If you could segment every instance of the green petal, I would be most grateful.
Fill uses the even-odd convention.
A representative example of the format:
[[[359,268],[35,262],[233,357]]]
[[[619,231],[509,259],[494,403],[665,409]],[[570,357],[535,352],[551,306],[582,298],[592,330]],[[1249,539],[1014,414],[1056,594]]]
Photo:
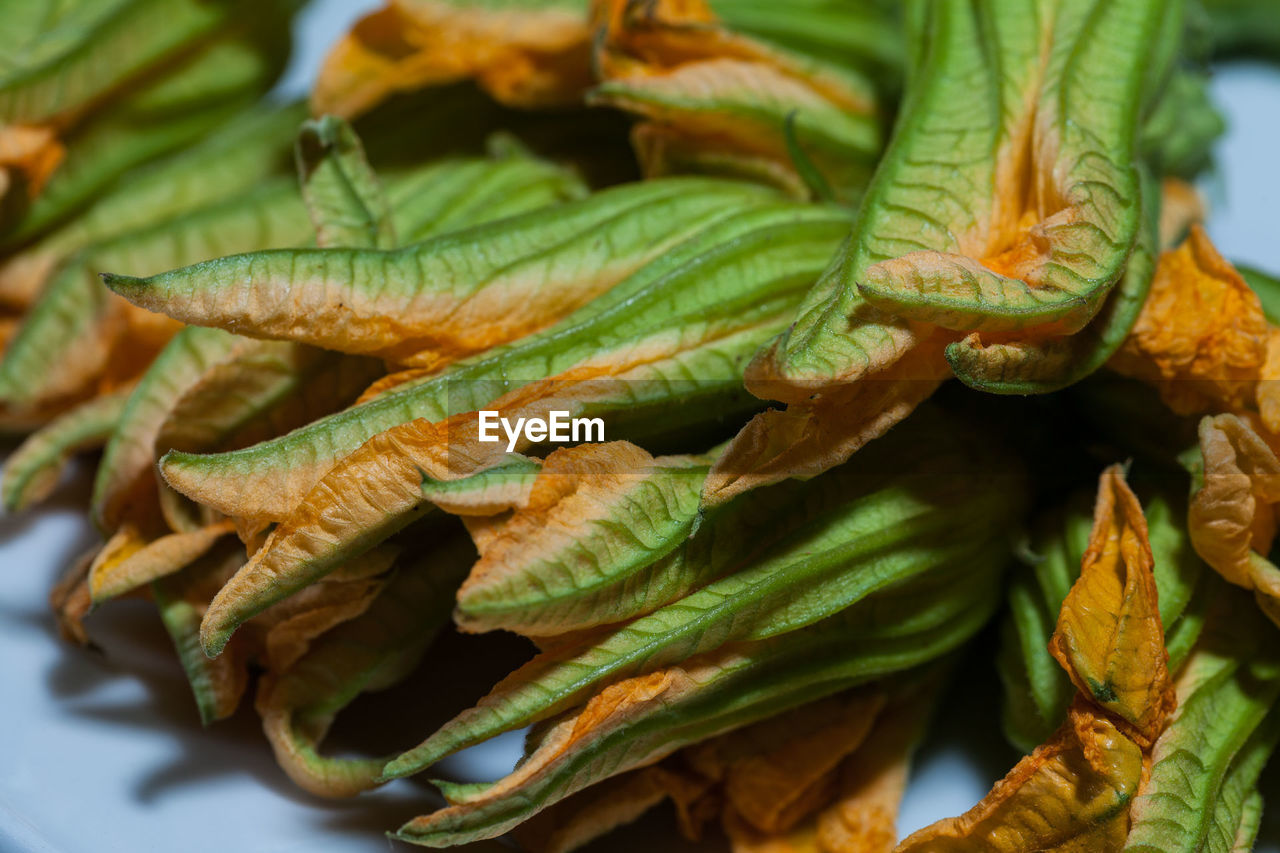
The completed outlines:
[[[949,345],[946,351],[948,361],[958,379],[971,387],[990,393],[1021,395],[1052,392],[1080,381],[1104,365],[1124,341],[1142,309],[1155,272],[1158,234],[1159,186],[1148,178],[1141,184],[1145,227],[1141,230],[1122,277],[1097,315],[1082,329],[1071,335],[1053,337],[1043,341],[1030,340],[984,345],[979,340],[971,339]]]
[[[0,43],[0,121],[7,123],[34,122],[51,118],[94,101],[156,61],[200,35],[210,32],[231,16],[231,4],[211,4],[188,0],[113,0],[107,3],[54,3],[49,0],[5,4],[6,30],[13,29]]]
[[[1218,58],[1258,57],[1275,61],[1280,60],[1280,22],[1274,14],[1274,6],[1267,0],[1203,0],[1202,4],[1207,15],[1208,29],[1214,55]]]
[[[99,194],[111,189],[128,171],[155,158],[202,139],[258,99],[279,69],[279,58],[271,55],[258,38],[276,42],[287,30],[287,21],[277,9],[263,9],[255,24],[263,32],[232,32],[198,49],[189,49],[175,68],[123,96],[67,137],[68,154],[43,190],[4,240],[9,247],[25,242],[59,224]],[[152,29],[168,29],[167,13],[153,8],[148,14],[162,16],[148,25]],[[200,4],[181,0],[179,15]]]
[[[122,414],[117,428],[107,445],[96,475],[91,503],[91,512],[100,529],[106,532],[113,531],[126,519],[146,524],[149,513],[154,511],[155,483],[153,472],[156,439],[170,411],[190,385],[213,365],[234,357],[238,347],[249,342],[223,330],[192,327],[180,331],[164,349],[135,388]]]
[[[432,847],[444,847],[499,835],[546,807],[598,781],[657,760],[679,748],[865,682],[927,662],[953,649],[979,629],[993,608],[997,572],[970,572],[961,595],[940,594],[941,586],[904,586],[901,596],[874,597],[843,615],[779,637],[743,644],[604,689],[589,704],[533,730],[529,753],[516,770],[487,789],[473,788],[462,803],[406,823],[395,835],[401,840]]]
[[[1226,130],[1226,122],[1210,97],[1208,73],[1180,68],[1174,72],[1142,129],[1140,143],[1146,161],[1157,175],[1172,175],[1191,181],[1211,164],[1213,147]]]
[[[1247,266],[1237,265],[1237,270],[1246,281],[1254,292],[1258,295],[1268,322],[1272,324],[1280,325],[1280,278]]]
[[[295,152],[302,193],[316,232],[316,244],[322,247],[393,248],[397,243],[388,202],[377,177],[367,162],[360,139],[347,121],[333,115],[305,122],[299,132]]]
[[[169,454],[161,463],[168,482],[203,503],[233,515],[281,518],[299,503],[333,465],[379,433],[421,417],[434,423],[452,415],[479,410],[519,385],[556,376],[586,363],[628,363],[651,341],[669,340],[674,330],[690,328],[714,345],[698,346],[694,338],[679,355],[639,366],[620,383],[593,382],[584,386],[603,398],[587,402],[575,416],[606,415],[613,424],[705,417],[711,410],[694,408],[694,401],[721,399],[737,392],[739,366],[772,324],[781,325],[783,304],[793,304],[795,290],[824,262],[847,219],[833,210],[778,202],[765,207],[726,214],[722,221],[688,235],[686,240],[545,332],[429,377],[394,388],[365,403],[279,438],[241,451],[215,455]],[[779,246],[766,255],[752,250],[760,240]],[[673,396],[690,404],[673,408]]]
[[[305,212],[290,181],[282,178],[252,192],[187,213],[175,219],[92,246],[71,257],[56,274],[0,361],[0,399],[20,409],[78,391],[100,374],[112,334],[111,324],[116,315],[110,294],[101,287],[96,275],[103,268],[160,269],[255,246],[296,244],[304,239],[308,229]]]
[[[652,457],[630,443],[620,442],[555,451],[549,456],[522,507],[502,525],[493,547],[482,547],[481,559],[458,594],[457,624],[466,631],[510,630],[532,636],[549,636],[621,620],[633,614],[628,604],[652,587],[650,567],[681,545],[692,533],[699,514],[701,490],[710,462],[689,457]]]
[[[436,235],[535,210],[557,203],[584,198],[589,191],[573,170],[533,156],[518,146],[505,144],[503,136],[491,139],[492,155],[486,158],[444,160],[435,167],[406,175],[398,173],[388,181],[387,191],[394,209],[393,221],[403,244],[412,244]]]
[[[250,191],[269,178],[282,173],[297,126],[306,114],[302,104],[285,107],[258,107],[230,119],[207,138],[186,149],[132,171],[70,221],[0,266],[0,282],[20,274],[21,266],[48,257],[53,264],[82,248],[172,219],[197,208]],[[44,282],[31,282],[27,287],[36,290]]]
[[[513,389],[490,403],[507,417],[547,417],[550,410],[568,411],[570,418],[625,412],[634,422],[637,413],[672,424],[668,411],[684,408],[683,418],[718,419],[739,390],[733,373],[756,347],[779,329],[805,280],[824,260],[846,222],[840,213],[784,204],[776,208],[739,214],[737,239],[720,243],[695,239],[694,258],[663,276],[639,273],[647,285],[611,311],[475,364],[475,372],[447,372],[404,390],[392,390],[346,412],[240,453],[206,457],[170,454],[162,467],[169,484],[205,503],[212,497],[231,515],[281,519],[267,543],[213,604],[205,624],[206,646],[212,655],[241,622],[414,521],[427,506],[421,490],[421,470],[437,477],[459,477],[505,461],[504,444],[478,445],[475,409],[445,423],[442,406],[459,406],[495,385]],[[208,476],[197,490],[189,470],[178,467],[186,461],[260,457],[265,449],[321,440],[333,448],[322,429],[336,423],[352,431],[368,427],[373,415],[396,417],[406,405],[431,405],[438,416],[391,424],[322,473],[292,507],[279,498],[280,491],[306,487],[316,467],[256,481],[218,466],[232,490],[212,496]],[[522,363],[543,371],[562,363],[559,375],[523,388],[509,379],[523,375]],[[654,265],[669,270],[675,251]],[[461,468],[449,464],[449,454],[468,462]],[[604,418],[614,429],[625,419]],[[267,475],[264,465],[254,465],[255,475]],[[273,501],[258,484],[278,492]],[[274,464],[289,463],[276,454]]]
[[[397,567],[391,580],[362,615],[335,628],[315,640],[306,653],[282,673],[269,674],[259,690],[257,706],[279,761],[298,785],[325,796],[349,795],[376,785],[384,760],[329,757],[318,752],[323,738],[338,713],[361,693],[385,689],[410,673],[436,634],[448,623],[454,592],[475,556],[465,538],[457,538],[428,556]]]
[[[939,4],[932,24],[929,58],[907,102],[891,152],[883,163],[861,219],[865,262],[855,264],[855,285],[871,303],[911,318],[961,330],[1014,329],[1055,322],[1070,332],[1086,324],[1121,273],[1139,226],[1137,177],[1132,156],[1149,64],[1145,51],[1155,40],[1164,5],[1141,0],[1086,3],[1040,3],[1035,17],[1017,4],[989,4],[971,12],[960,4]],[[1037,257],[1015,265],[1018,275],[1007,275],[979,261],[1014,246],[997,244],[979,225],[980,217],[1020,217],[1016,196],[1003,196],[998,171],[1019,155],[1031,158],[1026,165],[1045,182],[1036,201],[1037,230],[1021,236],[1022,225],[1004,221]],[[974,188],[974,194],[957,195],[949,187]],[[1028,144],[1027,153],[1006,148]]]
[[[430,738],[389,765],[388,775],[409,775],[453,752],[565,709],[602,685],[734,643],[784,634],[817,622],[885,589],[949,571],[949,567],[1001,567],[1008,552],[1001,533],[1016,516],[1017,488],[1008,469],[988,458],[983,490],[964,472],[972,462],[951,448],[952,455],[929,456],[886,484],[857,470],[838,470],[812,483],[804,513],[794,517],[785,537],[758,553],[743,553],[740,562],[723,566],[723,577],[650,614],[615,629],[587,648],[545,653],[511,676],[475,707],[458,716]],[[712,520],[697,535],[711,535]]]
[[[749,386],[758,397],[796,403],[806,401],[814,393],[843,385],[887,369],[918,345],[928,334],[927,330],[870,305],[855,288],[845,286],[852,275],[856,249],[854,240],[850,237],[841,247],[804,299],[793,325],[757,356],[748,375]]]
[[[199,642],[199,624],[205,604],[216,589],[245,558],[239,543],[225,542],[223,546],[176,574],[151,584],[151,592],[193,691],[202,722],[206,725],[233,714],[247,683],[246,651],[238,647],[215,661],[205,656]]]
[[[711,0],[710,5],[717,15],[731,28],[799,55],[843,67],[863,75],[885,94],[896,93],[905,61],[905,46],[895,10],[873,0],[833,3],[828,0],[793,0],[784,7],[769,0]]]
[[[1238,753],[1220,787],[1217,802],[1213,809],[1213,826],[1206,837],[1203,849],[1209,853],[1235,853],[1252,849],[1259,830],[1262,814],[1262,798],[1257,786],[1260,775],[1275,749],[1280,732],[1277,716],[1273,714],[1257,729]]]
[[[1046,740],[1062,722],[1075,691],[1071,681],[1046,651],[1055,626],[1056,612],[1047,611],[1040,599],[1040,591],[1022,570],[1010,582],[1008,592],[1009,614],[1004,623],[997,662],[1004,689],[1002,724],[1007,738],[1017,748],[1029,753]]]
[[[538,212],[445,235],[396,251],[353,249],[279,250],[225,258],[143,279],[107,275],[108,286],[136,304],[189,323],[229,327],[259,337],[295,340],[333,349],[402,360],[427,352],[446,362],[541,329],[605,291],[689,234],[734,210],[769,203],[772,194],[749,185],[684,179],[672,179],[625,186],[558,207],[553,216]]]
[[[1139,188],[1133,153],[1148,67],[1158,66],[1133,44],[1153,45],[1165,4],[1133,0],[1112,2],[1044,3],[942,3],[914,6],[913,67],[895,133],[867,192],[846,257],[815,285],[791,330],[778,341],[759,374],[794,384],[798,393],[850,381],[874,371],[917,342],[922,321],[962,331],[1010,331],[1047,324],[1066,334],[1087,325],[1119,278],[1139,230]],[[1026,251],[998,263],[991,259],[1019,246]],[[1024,205],[1034,214],[1034,228],[1022,220]],[[1035,178],[1037,189],[1021,185]]]
[[[541,461],[513,453],[510,461],[470,476],[452,480],[433,478],[424,473],[422,477],[422,492],[425,499],[447,512],[463,516],[491,516],[524,504],[542,469]]]
[[[1154,747],[1150,781],[1134,802],[1131,829],[1126,852],[1230,850],[1243,817],[1243,802],[1280,733],[1273,716],[1264,724],[1271,706],[1280,695],[1280,661],[1271,638],[1272,628],[1246,597],[1234,590],[1223,590],[1202,639],[1178,685],[1179,709]]]

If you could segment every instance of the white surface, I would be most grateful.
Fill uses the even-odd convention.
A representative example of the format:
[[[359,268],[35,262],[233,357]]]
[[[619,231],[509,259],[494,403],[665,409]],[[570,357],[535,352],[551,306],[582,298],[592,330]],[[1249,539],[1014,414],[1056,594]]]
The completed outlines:
[[[79,509],[88,499],[83,475],[48,508],[24,518],[0,518],[0,851],[136,851],[140,849],[199,851],[378,851],[394,846],[380,835],[428,804],[426,789],[405,781],[355,801],[328,803],[296,791],[275,766],[250,710],[207,731],[200,729],[185,682],[151,607],[126,601],[95,615],[90,628],[108,655],[73,650],[58,642],[44,599],[62,566],[94,541]],[[1231,134],[1220,149],[1221,173],[1210,183],[1215,209],[1210,231],[1227,256],[1280,271],[1280,234],[1275,223],[1280,187],[1275,141],[1280,134],[1280,73],[1260,67],[1240,67],[1220,72],[1215,91],[1231,119]],[[1014,756],[998,735],[998,684],[989,670],[987,680],[953,692],[921,757],[901,813],[900,829],[905,833],[970,807],[1011,764]],[[294,95],[304,91],[322,51],[369,2],[316,2],[299,22],[309,48],[291,67],[283,89]],[[454,770],[475,778],[494,777],[514,758],[519,745],[509,737]],[[1263,850],[1279,851],[1280,772],[1270,770],[1262,788],[1275,810],[1264,824]],[[646,825],[661,833],[667,824],[660,817]],[[616,840],[595,849],[617,850]],[[663,842],[673,852],[685,845]]]
[[[277,86],[277,93],[286,97],[304,97],[318,71],[329,46],[348,30],[351,24],[364,14],[383,5],[379,0],[312,0],[294,21],[295,51]]]
[[[1272,66],[1251,63],[1232,66],[1217,73],[1212,94],[1229,121],[1228,133],[1217,148],[1218,171],[1201,182],[1211,205],[1207,231],[1227,259],[1252,265],[1274,274],[1280,274],[1280,149],[1280,71]]]

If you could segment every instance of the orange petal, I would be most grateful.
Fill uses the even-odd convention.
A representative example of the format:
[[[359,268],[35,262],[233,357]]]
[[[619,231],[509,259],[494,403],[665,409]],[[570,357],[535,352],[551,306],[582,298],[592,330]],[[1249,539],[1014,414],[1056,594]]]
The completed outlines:
[[[47,250],[34,249],[9,257],[0,266],[0,307],[13,310],[24,310],[33,304],[53,271],[59,259],[58,252]]]
[[[889,704],[879,703],[874,712],[874,722],[852,754],[842,759],[840,770],[821,794],[831,801],[821,811],[782,832],[766,832],[742,815],[752,813],[748,804],[730,801],[722,819],[736,853],[891,853],[896,843],[896,816],[906,785],[910,757],[930,718],[942,683],[941,671],[936,670],[922,682],[907,684],[904,691],[896,692]],[[828,705],[826,716],[831,716],[830,705],[839,698],[821,701],[757,725],[772,726],[802,743],[808,740],[807,732],[830,730],[803,718],[808,710]],[[709,756],[707,746],[741,739],[740,733],[731,733],[685,751],[699,766],[717,776],[724,776],[723,757]],[[850,710],[872,711],[866,700],[877,694],[848,694],[843,702]],[[844,741],[838,736],[830,741],[837,752]]]
[[[939,334],[921,344],[883,371],[818,396],[812,402],[792,404],[785,411],[769,410],[758,415],[733,439],[708,476],[703,493],[704,506],[718,505],[745,491],[793,477],[810,478],[846,461],[862,446],[880,436],[904,419],[951,374],[943,353],[945,341]],[[767,396],[766,387],[757,387],[752,392]]]
[[[730,764],[725,779],[726,802],[754,828],[766,833],[784,832],[830,800],[835,791],[838,769],[843,759],[863,743],[884,704],[884,693],[877,691],[848,694],[815,703],[756,725],[738,734],[752,744],[750,753]]]
[[[97,549],[91,549],[71,563],[50,592],[49,603],[56,617],[60,636],[68,642],[83,646],[89,645],[90,641],[83,625],[83,620],[92,606],[92,599],[89,591],[88,574]]]
[[[1160,245],[1164,247],[1171,247],[1182,241],[1191,229],[1204,221],[1206,214],[1204,201],[1194,186],[1176,177],[1165,177],[1162,182],[1158,232]]]
[[[248,563],[217,593],[205,615],[201,631],[206,650],[214,656],[241,623],[325,574],[345,553],[359,553],[360,537],[384,537],[414,521],[423,507],[422,481],[423,471],[436,480],[453,479],[499,464],[506,455],[501,444],[479,444],[475,412],[434,424],[421,418],[376,435],[338,463],[273,531]]]
[[[258,616],[257,622],[265,626],[265,665],[272,672],[283,672],[306,653],[313,640],[335,626],[355,618],[365,611],[385,585],[388,571],[398,555],[398,549],[382,546],[355,559],[330,575]]]
[[[0,170],[11,169],[23,175],[27,197],[33,199],[38,196],[45,183],[61,163],[65,153],[65,147],[59,142],[52,127],[31,125],[0,125]],[[6,194],[0,190],[0,196]]]
[[[597,784],[539,814],[512,832],[522,849],[534,853],[564,853],[574,850],[620,826],[631,823],[651,808],[669,797],[679,802],[689,801],[705,791],[709,783],[690,775],[676,773],[659,764],[630,772]]]
[[[586,17],[569,5],[540,4],[544,8],[484,8],[449,0],[393,0],[386,7],[360,20],[332,51],[323,65],[312,95],[313,111],[350,117],[363,113],[396,92],[405,92],[472,78],[500,102],[523,107],[541,107],[576,103],[590,81],[588,52],[589,36]]]
[[[1262,423],[1269,432],[1280,434],[1280,329],[1269,325],[1266,346],[1266,355],[1257,386],[1255,401]]]
[[[1203,466],[1203,480],[1192,496],[1188,516],[1190,538],[1197,553],[1226,580],[1243,588],[1256,590],[1263,609],[1273,620],[1280,616],[1280,570],[1266,559],[1275,536],[1277,523],[1275,507],[1280,501],[1280,461],[1270,446],[1242,419],[1234,415],[1221,415],[1201,420],[1199,432]]]
[[[17,332],[21,319],[18,317],[0,317],[0,355],[3,354],[9,342]]]
[[[1110,366],[1122,373],[1151,383],[1159,389],[1166,404],[1178,414],[1194,414],[1209,411],[1240,411],[1249,408],[1255,399],[1256,385],[1267,359],[1269,332],[1260,301],[1234,268],[1223,259],[1198,225],[1193,225],[1188,239],[1176,250],[1162,254],[1145,304],[1126,342],[1111,360]]]
[[[897,840],[896,821],[899,807],[906,787],[911,754],[923,733],[934,706],[940,679],[926,687],[932,695],[923,695],[914,691],[881,713],[866,741],[845,763],[836,800],[818,816],[817,833],[819,848],[823,853],[890,853]]]

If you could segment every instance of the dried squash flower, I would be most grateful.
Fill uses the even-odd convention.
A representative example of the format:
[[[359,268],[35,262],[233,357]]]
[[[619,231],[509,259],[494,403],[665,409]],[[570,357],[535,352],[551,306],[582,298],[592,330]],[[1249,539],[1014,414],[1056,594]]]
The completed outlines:
[[[1153,97],[1170,64],[1157,36],[1175,24],[1162,17],[1158,5],[1142,2],[1043,2],[1034,3],[1035,15],[1013,4],[932,3],[910,29],[917,63],[908,82],[902,113],[862,203],[856,230],[810,292],[789,329],[758,354],[745,374],[753,394],[789,404],[787,414],[765,413],[743,431],[724,456],[736,470],[713,473],[706,499],[842,463],[863,443],[898,423],[941,380],[940,359],[962,381],[981,390],[1009,394],[1042,393],[1073,383],[1098,368],[1121,342],[1144,298],[1151,274],[1159,209],[1159,188],[1135,155],[1142,109]],[[821,423],[858,423],[854,439],[813,440],[827,431]],[[886,395],[841,390],[863,384],[914,383]]]
[[[1118,465],[1110,467],[1101,476],[1092,532],[1079,577],[1064,601],[1050,649],[1079,689],[1065,724],[1050,739],[1017,764],[978,805],[960,817],[943,820],[906,838],[897,851],[925,851],[1120,851],[1130,829],[1129,811],[1148,775],[1151,750],[1178,701],[1169,674],[1145,518]]]

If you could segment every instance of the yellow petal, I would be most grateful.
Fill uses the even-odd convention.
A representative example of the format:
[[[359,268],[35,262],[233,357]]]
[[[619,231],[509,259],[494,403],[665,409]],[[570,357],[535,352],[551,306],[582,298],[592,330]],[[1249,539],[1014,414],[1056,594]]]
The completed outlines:
[[[150,540],[139,531],[134,525],[125,523],[119,527],[96,552],[88,569],[88,577],[98,574],[108,576],[114,571],[115,567],[123,563],[147,545]]]
[[[1155,741],[1176,701],[1168,669],[1146,522],[1139,501],[1125,482],[1122,468],[1112,465],[1101,477],[1089,546],[1082,561],[1081,574],[1062,605],[1050,650],[1082,693],[1132,727],[1131,736],[1144,748]]]
[[[193,531],[170,534],[151,541],[141,538],[134,527],[126,525],[109,540],[90,570],[89,583],[93,601],[99,602],[124,594],[157,579],[179,571],[209,551],[219,539],[234,532],[234,527],[230,521],[223,520]]]
[[[1072,720],[1048,742],[1020,761],[977,806],[959,817],[942,820],[911,835],[896,848],[897,853],[1023,853],[1030,851],[1056,851],[1063,853],[1102,853],[1121,850],[1128,830],[1128,804],[1138,791],[1143,769],[1143,751],[1109,722],[1073,708]]]

